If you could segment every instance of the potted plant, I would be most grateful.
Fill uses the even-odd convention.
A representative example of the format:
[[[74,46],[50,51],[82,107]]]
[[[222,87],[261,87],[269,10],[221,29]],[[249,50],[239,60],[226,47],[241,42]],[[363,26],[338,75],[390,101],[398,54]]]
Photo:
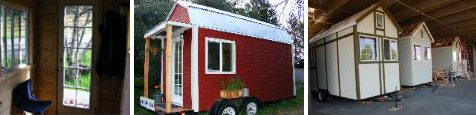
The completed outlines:
[[[227,78],[220,81],[221,88],[220,93],[220,97],[226,99],[230,99],[242,97],[243,93],[242,90],[244,87],[244,85],[242,81],[239,76],[234,76]]]

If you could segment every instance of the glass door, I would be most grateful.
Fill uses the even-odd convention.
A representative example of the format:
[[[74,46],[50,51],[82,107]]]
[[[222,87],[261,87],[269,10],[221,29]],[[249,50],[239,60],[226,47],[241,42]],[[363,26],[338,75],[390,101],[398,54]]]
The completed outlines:
[[[65,5],[63,9],[63,18],[62,26],[60,26],[60,35],[62,36],[59,45],[59,74],[60,80],[59,84],[58,105],[58,113],[86,113],[91,112],[91,99],[92,73],[91,75],[93,44],[93,6],[91,5]]]
[[[173,83],[172,92],[172,103],[175,105],[182,106],[183,104],[183,69],[182,71],[183,66],[182,64],[183,60],[182,55],[183,57],[183,52],[182,43],[181,39],[176,40],[178,41],[174,41],[173,46],[173,72],[172,85]]]

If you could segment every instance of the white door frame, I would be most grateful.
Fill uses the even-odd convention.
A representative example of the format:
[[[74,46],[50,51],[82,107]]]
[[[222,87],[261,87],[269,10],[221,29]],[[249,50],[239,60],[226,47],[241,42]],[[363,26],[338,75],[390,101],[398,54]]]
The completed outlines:
[[[183,77],[183,39],[182,41],[181,36],[179,36],[174,39],[173,38],[173,44],[172,48],[173,53],[172,58],[173,62],[172,67],[172,80],[172,89],[171,87],[172,95],[172,102],[174,105],[183,106],[183,85],[184,87],[183,79],[184,75]],[[175,75],[173,74],[176,74],[175,65],[176,60],[175,56],[175,51],[177,46],[176,45],[177,42],[180,42],[181,47],[180,47],[181,52],[179,53],[182,53],[180,58],[181,62],[181,68],[178,69],[181,69],[181,91],[181,95],[175,95]]]

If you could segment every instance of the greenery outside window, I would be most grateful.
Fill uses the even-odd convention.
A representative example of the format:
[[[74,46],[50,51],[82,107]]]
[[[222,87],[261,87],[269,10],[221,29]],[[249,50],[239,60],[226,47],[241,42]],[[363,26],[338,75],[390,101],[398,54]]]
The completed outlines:
[[[11,8],[2,6],[1,11],[2,23],[1,21],[2,29],[2,39],[0,43],[1,47],[1,58],[2,72],[11,68],[24,64],[28,64],[28,30],[28,13],[26,9]]]
[[[377,38],[375,37],[364,36],[360,36],[359,45],[360,43],[360,60],[363,61],[377,61],[378,57],[378,49]]]

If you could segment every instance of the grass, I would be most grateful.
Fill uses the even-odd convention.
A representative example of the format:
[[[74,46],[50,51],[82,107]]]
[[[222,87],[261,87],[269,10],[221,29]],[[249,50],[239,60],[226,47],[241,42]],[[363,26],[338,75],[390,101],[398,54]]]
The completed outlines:
[[[90,88],[91,77],[89,76],[91,76],[89,72],[88,73],[82,74],[79,78],[78,80],[71,80],[65,81],[65,85],[71,86],[75,87],[73,86],[76,86],[75,82],[78,82],[78,86],[81,87],[86,88]]]
[[[300,84],[297,88],[297,95],[296,97],[284,100],[267,103],[263,104],[259,110],[257,114],[260,115],[274,115],[280,113],[285,113],[294,109],[304,108],[304,88],[302,84]],[[139,103],[139,97],[143,95],[143,78],[141,77],[135,77],[134,80],[134,114],[145,115],[154,115],[154,112],[151,111],[144,108],[140,107]],[[208,115],[208,112],[200,112],[199,115]],[[244,115],[244,113],[240,113],[240,115]]]

